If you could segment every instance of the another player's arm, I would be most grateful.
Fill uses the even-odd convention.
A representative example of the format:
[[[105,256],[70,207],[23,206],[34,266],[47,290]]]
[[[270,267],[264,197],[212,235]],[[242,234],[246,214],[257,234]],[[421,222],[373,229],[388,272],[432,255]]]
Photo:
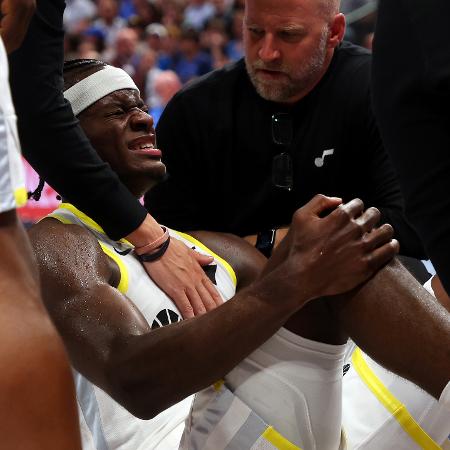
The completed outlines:
[[[45,300],[51,314],[66,343],[75,367],[110,394],[134,414],[148,419],[178,401],[220,379],[252,351],[265,341],[284,324],[288,317],[313,298],[346,291],[365,280],[389,260],[397,252],[397,246],[385,229],[372,231],[369,241],[360,239],[362,232],[372,228],[377,218],[372,209],[363,214],[361,201],[351,202],[321,220],[319,212],[339,204],[337,200],[318,196],[296,214],[288,236],[265,267],[265,275],[240,292],[232,299],[208,314],[151,331],[143,318],[129,301],[110,285],[113,274],[109,261],[89,232],[79,227],[63,225],[51,219],[43,220],[30,234],[37,253],[43,282],[46,286]]]
[[[7,449],[21,449],[76,450],[81,448],[76,406],[72,376],[63,345],[41,302],[37,271],[31,248],[14,210],[0,213],[0,246],[2,250],[0,261],[0,368],[0,417],[1,447]]]
[[[17,50],[25,37],[29,24],[36,8],[36,0],[0,0],[0,7],[2,16],[0,28],[0,33],[4,43],[7,53]]]

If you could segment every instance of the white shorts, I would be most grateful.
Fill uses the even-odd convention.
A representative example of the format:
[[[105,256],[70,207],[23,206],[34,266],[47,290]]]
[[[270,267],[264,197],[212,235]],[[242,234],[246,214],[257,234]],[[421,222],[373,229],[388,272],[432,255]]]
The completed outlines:
[[[446,387],[438,401],[414,384],[386,370],[357,349],[353,354],[351,366],[344,377],[343,386],[343,426],[347,440],[349,449],[380,450],[386,449],[407,450],[423,449],[430,450],[449,446],[448,438],[450,433],[450,382]],[[432,293],[428,283],[425,287]]]
[[[3,43],[0,37],[0,213],[16,208],[25,204],[27,197],[24,180],[24,170],[20,153],[20,147],[16,123],[17,119],[15,113],[11,97],[8,78],[8,63],[6,53]]]
[[[305,339],[281,328],[277,333],[242,362],[225,377],[226,385],[234,395],[221,389],[209,389],[197,395],[185,432],[183,449],[234,450],[285,448],[336,450],[341,446],[341,423],[342,369],[346,345],[334,346]],[[297,447],[279,444],[284,438]]]
[[[370,369],[387,389],[387,393],[382,389],[370,389],[353,364],[344,378],[343,387],[343,425],[349,449],[379,450],[383,449],[410,450],[421,449],[432,450],[441,448],[448,439],[450,432],[450,383],[441,395],[439,402],[431,396],[412,383],[399,377],[383,368],[367,356],[361,353],[360,356]]]

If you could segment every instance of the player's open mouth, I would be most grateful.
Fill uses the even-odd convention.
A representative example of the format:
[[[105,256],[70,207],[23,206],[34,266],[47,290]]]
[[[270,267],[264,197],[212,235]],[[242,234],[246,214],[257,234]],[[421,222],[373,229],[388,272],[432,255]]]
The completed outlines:
[[[156,158],[161,158],[162,154],[160,150],[155,148],[153,141],[153,136],[150,135],[136,139],[132,141],[128,144],[128,148],[132,151],[136,153],[143,154]]]

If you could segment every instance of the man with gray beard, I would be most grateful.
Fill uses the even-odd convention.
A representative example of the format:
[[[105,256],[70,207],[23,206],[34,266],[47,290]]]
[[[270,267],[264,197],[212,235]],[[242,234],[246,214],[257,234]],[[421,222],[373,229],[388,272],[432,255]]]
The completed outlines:
[[[394,226],[402,254],[423,257],[423,248],[417,236],[404,218],[402,198],[393,168],[381,142],[371,109],[369,88],[370,54],[364,49],[342,41],[345,29],[345,16],[339,13],[339,0],[246,0],[243,32],[246,58],[196,80],[177,94],[168,105],[160,120],[157,130],[158,144],[163,152],[169,175],[166,181],[147,194],[146,205],[162,223],[184,230],[202,229],[229,232],[246,237],[266,255],[283,237],[294,210],[318,193],[350,199],[359,196],[366,204],[375,206],[381,211],[383,223],[388,222]]]

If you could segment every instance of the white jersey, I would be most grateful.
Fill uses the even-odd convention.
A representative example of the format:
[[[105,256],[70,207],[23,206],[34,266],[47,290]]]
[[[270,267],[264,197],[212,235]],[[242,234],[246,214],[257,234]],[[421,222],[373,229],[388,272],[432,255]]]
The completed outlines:
[[[1,37],[0,40],[0,213],[6,211],[16,208],[25,204],[27,197],[24,180],[24,170],[20,154],[20,147],[16,122],[17,120],[12,102],[9,84],[9,76],[7,56]]]
[[[141,420],[135,417],[104,392],[80,374],[74,371],[84,450],[149,450],[153,449],[164,450],[174,450],[178,448],[184,427],[184,423],[190,409],[193,395],[169,408],[150,420]],[[171,300],[155,284],[147,275],[142,265],[133,254],[131,244],[124,240],[118,242],[110,240],[95,222],[71,205],[64,203],[49,216],[64,223],[77,224],[89,229],[97,238],[104,252],[117,263],[121,275],[118,290],[128,297],[136,306],[146,319],[153,329],[181,320],[181,314]],[[228,264],[190,236],[170,230],[171,237],[180,240],[200,253],[214,256],[216,266],[214,276],[218,291],[224,299],[228,299],[234,295],[236,282],[234,271]]]

